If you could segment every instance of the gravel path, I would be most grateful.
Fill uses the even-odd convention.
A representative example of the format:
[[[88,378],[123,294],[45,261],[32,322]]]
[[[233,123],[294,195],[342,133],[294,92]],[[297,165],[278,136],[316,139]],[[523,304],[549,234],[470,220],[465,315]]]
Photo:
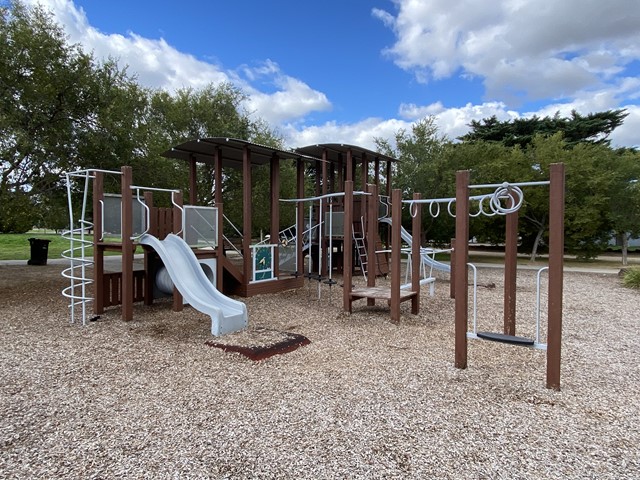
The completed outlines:
[[[453,301],[448,298],[448,282],[438,282],[435,298],[423,292],[421,314],[413,317],[404,303],[400,325],[390,323],[387,308],[356,305],[352,316],[341,313],[339,288],[333,287],[331,303],[326,289],[319,303],[314,289],[246,299],[252,328],[293,332],[306,336],[312,343],[293,352],[256,363],[236,354],[208,347],[210,320],[189,308],[174,314],[168,302],[136,307],[134,322],[124,323],[115,308],[87,327],[69,324],[58,267],[0,266],[0,478],[273,478],[284,479],[386,478],[555,478],[640,479],[640,336],[639,293],[621,287],[617,276],[576,273],[565,274],[562,392],[545,390],[545,354],[541,351],[483,341],[469,341],[469,369],[453,368]],[[483,329],[497,328],[501,321],[502,285],[501,270],[480,269],[479,320]],[[535,272],[522,271],[518,281],[519,335],[533,334]],[[240,336],[259,335],[253,331]]]

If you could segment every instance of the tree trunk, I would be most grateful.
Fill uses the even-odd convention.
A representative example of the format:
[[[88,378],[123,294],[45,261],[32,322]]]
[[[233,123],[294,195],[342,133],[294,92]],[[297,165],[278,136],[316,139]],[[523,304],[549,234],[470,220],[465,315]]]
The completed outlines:
[[[538,255],[538,247],[540,244],[540,240],[542,240],[542,236],[544,235],[544,231],[547,224],[547,216],[545,215],[540,222],[534,222],[534,224],[538,226],[538,233],[536,234],[536,238],[533,243],[533,247],[531,247],[531,262],[535,262]]]
[[[625,232],[626,233],[622,233],[621,237],[622,241],[621,249],[622,255],[622,265],[627,267],[628,263],[628,247],[629,235]]]

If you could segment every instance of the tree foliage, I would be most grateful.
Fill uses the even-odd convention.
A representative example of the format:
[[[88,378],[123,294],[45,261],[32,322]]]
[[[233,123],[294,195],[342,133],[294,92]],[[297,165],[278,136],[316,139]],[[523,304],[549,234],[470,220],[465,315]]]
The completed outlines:
[[[455,171],[465,169],[470,170],[472,184],[508,182],[527,182],[549,179],[549,168],[552,163],[564,163],[566,172],[565,241],[567,251],[586,259],[594,257],[605,248],[612,234],[637,236],[640,232],[640,154],[632,150],[614,150],[605,142],[582,141],[570,146],[561,130],[552,134],[535,134],[524,146],[507,144],[498,141],[478,140],[454,143],[439,135],[433,119],[427,118],[416,123],[410,132],[401,129],[396,135],[396,149],[391,149],[386,141],[378,139],[378,148],[400,159],[396,185],[403,189],[403,196],[408,199],[414,191],[422,193],[423,198],[455,197]],[[526,187],[524,204],[520,210],[519,234],[521,238],[521,250],[536,255],[539,246],[544,246],[548,240],[549,188],[537,187]],[[504,217],[479,217],[471,219],[471,235],[480,241],[495,244],[504,242]],[[426,240],[445,242],[454,235],[454,223],[445,213],[433,218],[425,212],[423,216],[423,229],[426,233]]]
[[[610,145],[609,136],[614,129],[621,125],[628,114],[625,109],[617,109],[583,115],[574,110],[569,117],[560,117],[558,112],[552,117],[546,116],[542,118],[535,116],[528,118],[521,118],[505,121],[499,121],[495,115],[479,121],[473,120],[470,125],[472,131],[458,138],[464,142],[487,141],[501,143],[508,147],[519,146],[523,148],[530,145],[536,135],[551,136],[561,131],[568,147],[583,143]]]

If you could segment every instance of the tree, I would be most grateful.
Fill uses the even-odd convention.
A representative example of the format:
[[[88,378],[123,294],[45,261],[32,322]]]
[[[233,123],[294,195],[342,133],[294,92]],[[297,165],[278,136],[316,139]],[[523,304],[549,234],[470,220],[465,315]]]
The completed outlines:
[[[380,152],[399,159],[394,185],[401,189],[405,198],[409,198],[414,192],[420,192],[424,198],[437,198],[451,195],[455,195],[455,163],[451,163],[445,154],[450,142],[445,136],[439,135],[437,126],[434,117],[429,116],[422,119],[413,124],[410,133],[403,129],[396,132],[394,149],[387,140],[378,138],[374,140]],[[443,214],[437,218],[425,214],[423,218],[423,238],[440,243],[448,242],[453,234],[453,221]],[[408,212],[405,212],[404,223],[410,223]]]
[[[128,143],[124,140],[137,131],[135,125],[137,114],[144,105],[139,88],[111,61],[99,65],[76,45],[68,45],[63,31],[41,7],[28,8],[16,0],[0,10],[0,160],[2,167],[0,174],[0,204],[28,193],[31,204],[46,197],[46,192],[62,188],[60,176],[63,172],[76,169],[91,163],[95,166],[122,164],[127,158],[124,152],[135,152],[129,145],[136,143],[136,138]],[[134,105],[130,100],[137,96],[138,104]],[[0,219],[0,224],[12,223],[5,219]],[[5,209],[3,216],[14,214]]]
[[[584,116],[574,110],[569,117],[561,118],[558,112],[552,117],[547,116],[543,118],[536,116],[528,118],[519,118],[507,121],[499,121],[495,115],[489,118],[479,121],[473,120],[470,125],[472,131],[458,138],[464,142],[487,141],[502,143],[509,147],[518,145],[523,148],[530,144],[536,135],[551,136],[558,132],[562,132],[567,145],[571,147],[580,143],[586,143],[610,145],[609,136],[613,130],[622,124],[628,113],[625,109],[618,109],[603,112],[591,113]]]

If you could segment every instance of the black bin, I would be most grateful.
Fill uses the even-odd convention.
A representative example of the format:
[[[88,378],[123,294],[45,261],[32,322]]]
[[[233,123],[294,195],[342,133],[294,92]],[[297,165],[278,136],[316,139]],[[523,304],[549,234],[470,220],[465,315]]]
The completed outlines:
[[[31,256],[28,261],[28,265],[47,265],[48,251],[48,245],[52,240],[39,239],[35,238],[29,238],[30,246],[30,252]]]

